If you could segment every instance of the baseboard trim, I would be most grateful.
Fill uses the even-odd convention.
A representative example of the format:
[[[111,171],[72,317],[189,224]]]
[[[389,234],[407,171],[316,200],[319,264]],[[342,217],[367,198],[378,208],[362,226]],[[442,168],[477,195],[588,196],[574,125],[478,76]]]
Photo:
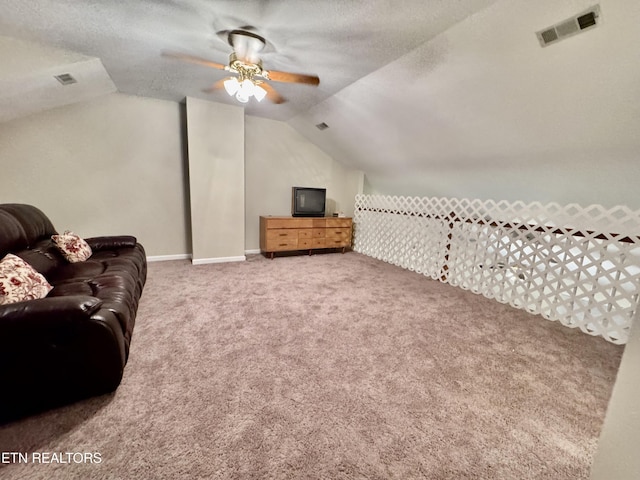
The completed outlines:
[[[192,259],[192,265],[199,265],[217,263],[223,263],[232,262],[245,261],[247,256],[243,255],[241,256],[224,257],[206,258],[196,259]]]
[[[253,249],[249,250],[245,250],[245,255],[256,254],[260,254],[261,252],[261,250],[259,249]]]
[[[169,261],[174,260],[187,260],[192,258],[192,254],[176,254],[172,255],[167,255],[151,256],[147,256],[147,262]]]

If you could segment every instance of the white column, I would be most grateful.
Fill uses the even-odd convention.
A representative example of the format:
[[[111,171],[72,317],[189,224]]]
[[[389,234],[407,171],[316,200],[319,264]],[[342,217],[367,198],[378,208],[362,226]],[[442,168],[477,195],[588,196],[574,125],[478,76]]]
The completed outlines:
[[[193,264],[197,264],[244,260],[245,227],[244,132],[244,109],[240,107],[210,102],[194,98],[187,98],[187,125],[192,245]]]
[[[640,309],[638,309],[635,316],[629,338],[622,358],[617,377],[607,411],[591,473],[591,480],[635,480],[640,479]]]

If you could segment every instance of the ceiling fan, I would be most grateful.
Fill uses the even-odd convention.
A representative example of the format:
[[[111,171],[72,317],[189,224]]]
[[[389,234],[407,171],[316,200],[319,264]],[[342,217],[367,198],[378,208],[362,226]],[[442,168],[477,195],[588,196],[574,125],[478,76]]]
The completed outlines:
[[[236,75],[224,78],[218,81],[204,91],[208,93],[224,88],[230,96],[234,96],[240,103],[247,103],[252,96],[260,101],[265,97],[277,105],[286,101],[267,81],[290,83],[298,83],[317,86],[320,80],[318,76],[270,70],[265,70],[258,55],[266,45],[265,39],[256,33],[244,30],[232,30],[228,33],[227,40],[233,51],[230,55],[228,66],[199,57],[181,53],[164,51],[162,55],[168,57],[209,67],[228,71]]]

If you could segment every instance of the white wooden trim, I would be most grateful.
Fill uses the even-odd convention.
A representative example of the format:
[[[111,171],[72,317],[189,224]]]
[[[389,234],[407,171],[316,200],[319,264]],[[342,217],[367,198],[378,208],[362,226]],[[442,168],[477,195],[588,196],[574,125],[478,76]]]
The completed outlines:
[[[241,255],[243,256],[221,257],[209,258],[195,259],[191,260],[193,265],[199,265],[217,263],[235,262],[242,261],[246,261],[246,255]]]
[[[192,254],[176,254],[172,255],[167,255],[151,256],[147,256],[147,261],[150,262],[166,261],[191,259],[192,258]]]
[[[250,250],[245,250],[245,254],[247,255],[254,254],[260,254],[261,252],[261,250],[259,249],[252,249]]]

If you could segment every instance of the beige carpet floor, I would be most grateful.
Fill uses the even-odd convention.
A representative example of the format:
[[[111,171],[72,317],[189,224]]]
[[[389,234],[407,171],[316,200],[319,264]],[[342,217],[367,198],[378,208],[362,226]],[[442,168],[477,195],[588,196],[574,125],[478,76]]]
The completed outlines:
[[[586,479],[623,348],[485,298],[356,253],[352,253],[286,257],[269,260],[257,255],[242,263],[193,266],[185,261],[153,263],[141,302],[124,381],[114,394],[90,399],[0,427],[0,451],[27,453],[29,461],[0,464],[1,479],[294,479]],[[67,463],[33,461],[54,454]],[[91,453],[90,460],[76,463],[78,453]]]

